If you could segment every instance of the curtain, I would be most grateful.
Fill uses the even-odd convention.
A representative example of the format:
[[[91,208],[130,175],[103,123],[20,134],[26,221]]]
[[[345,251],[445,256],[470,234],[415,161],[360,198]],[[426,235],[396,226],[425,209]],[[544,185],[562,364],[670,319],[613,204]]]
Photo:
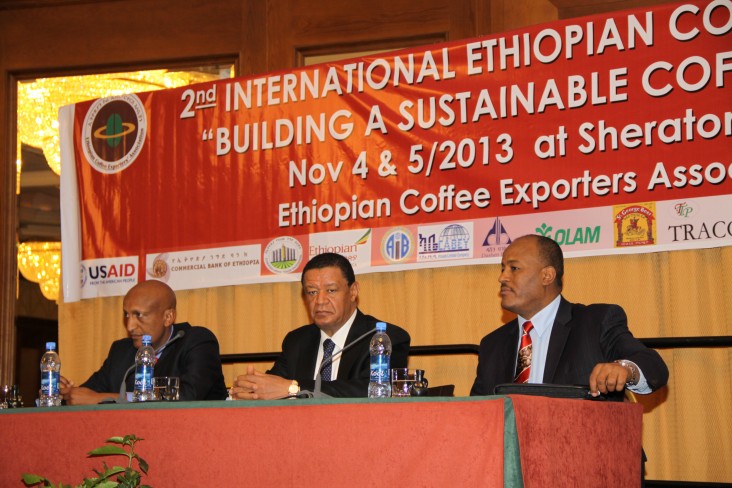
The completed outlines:
[[[711,249],[566,259],[564,296],[570,301],[584,303],[619,303],[627,312],[631,330],[638,338],[732,335],[732,247]],[[669,386],[649,396],[637,396],[644,407],[643,445],[648,456],[647,479],[728,482],[732,477],[732,465],[726,457],[732,450],[732,348],[701,348],[660,351],[670,370]],[[513,317],[501,309],[498,291],[499,264],[360,275],[360,307],[364,312],[406,328],[412,336],[412,345],[475,344],[485,335]],[[218,336],[222,354],[279,351],[285,333],[309,321],[300,294],[299,283],[269,283],[178,292],[178,320],[206,326]],[[112,341],[125,336],[122,320],[122,296],[59,305],[59,327],[62,374],[79,384],[100,366]],[[475,376],[477,355],[411,358],[409,366],[424,369],[431,385],[456,384],[456,396],[468,395]],[[227,384],[244,371],[245,364],[224,366]],[[272,364],[255,364],[263,372]]]

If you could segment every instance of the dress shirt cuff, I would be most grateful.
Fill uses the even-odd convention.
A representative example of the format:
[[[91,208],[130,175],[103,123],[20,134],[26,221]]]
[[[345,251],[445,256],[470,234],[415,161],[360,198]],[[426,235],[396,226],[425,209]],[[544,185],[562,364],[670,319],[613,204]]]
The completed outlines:
[[[635,385],[626,387],[628,390],[634,393],[641,394],[648,394],[652,392],[652,390],[648,384],[643,372],[637,364],[631,361],[627,361],[633,364],[637,369],[640,375],[638,381]]]

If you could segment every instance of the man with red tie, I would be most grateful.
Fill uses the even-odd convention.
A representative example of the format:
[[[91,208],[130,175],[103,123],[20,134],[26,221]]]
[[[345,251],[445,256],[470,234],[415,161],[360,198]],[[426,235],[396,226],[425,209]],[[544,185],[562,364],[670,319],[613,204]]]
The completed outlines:
[[[559,245],[551,239],[537,235],[527,235],[514,240],[506,249],[502,258],[499,279],[502,308],[516,314],[517,318],[500,327],[483,338],[480,345],[477,375],[470,395],[491,395],[498,384],[516,382],[540,383],[570,385],[588,385],[593,396],[604,394],[611,399],[622,400],[624,387],[639,395],[649,393],[665,385],[668,379],[668,369],[658,353],[648,348],[635,338],[628,329],[626,314],[620,306],[609,304],[584,305],[571,303],[562,296],[563,254]]]

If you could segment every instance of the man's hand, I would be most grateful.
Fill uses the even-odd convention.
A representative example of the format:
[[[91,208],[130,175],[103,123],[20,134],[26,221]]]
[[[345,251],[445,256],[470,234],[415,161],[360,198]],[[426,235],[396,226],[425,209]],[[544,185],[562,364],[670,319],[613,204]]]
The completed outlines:
[[[96,404],[107,398],[116,398],[116,394],[112,393],[99,393],[85,387],[76,387],[73,382],[62,376],[61,375],[59,383],[59,391],[62,397],[66,402],[67,405],[85,405]]]
[[[234,386],[229,390],[230,398],[237,400],[264,400],[284,398],[289,395],[289,387],[293,381],[275,375],[265,374],[255,370],[253,366],[247,366],[247,374],[238,376],[234,382]]]
[[[593,369],[590,375],[589,384],[591,395],[594,397],[610,392],[621,391],[624,389],[626,384],[631,377],[631,371],[627,368],[617,363],[598,363]]]

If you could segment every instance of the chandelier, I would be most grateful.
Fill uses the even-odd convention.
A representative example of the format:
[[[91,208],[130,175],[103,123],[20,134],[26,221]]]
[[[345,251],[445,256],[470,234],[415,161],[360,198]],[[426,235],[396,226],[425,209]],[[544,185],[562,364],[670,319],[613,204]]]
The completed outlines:
[[[37,79],[33,81],[18,83],[18,142],[17,179],[19,192],[22,167],[20,147],[22,143],[41,149],[50,169],[59,176],[61,171],[58,114],[60,107],[87,100],[172,88],[233,76],[233,65],[222,68],[186,71],[152,70],[147,71]],[[57,242],[29,242],[19,244],[18,263],[21,272],[28,280],[39,283],[44,296],[50,300],[58,301],[61,274],[60,261],[61,244]]]
[[[38,283],[44,296],[50,300],[56,301],[58,298],[61,269],[61,243],[57,242],[28,242],[24,243],[20,243],[18,249],[18,267],[23,276],[30,281]]]

